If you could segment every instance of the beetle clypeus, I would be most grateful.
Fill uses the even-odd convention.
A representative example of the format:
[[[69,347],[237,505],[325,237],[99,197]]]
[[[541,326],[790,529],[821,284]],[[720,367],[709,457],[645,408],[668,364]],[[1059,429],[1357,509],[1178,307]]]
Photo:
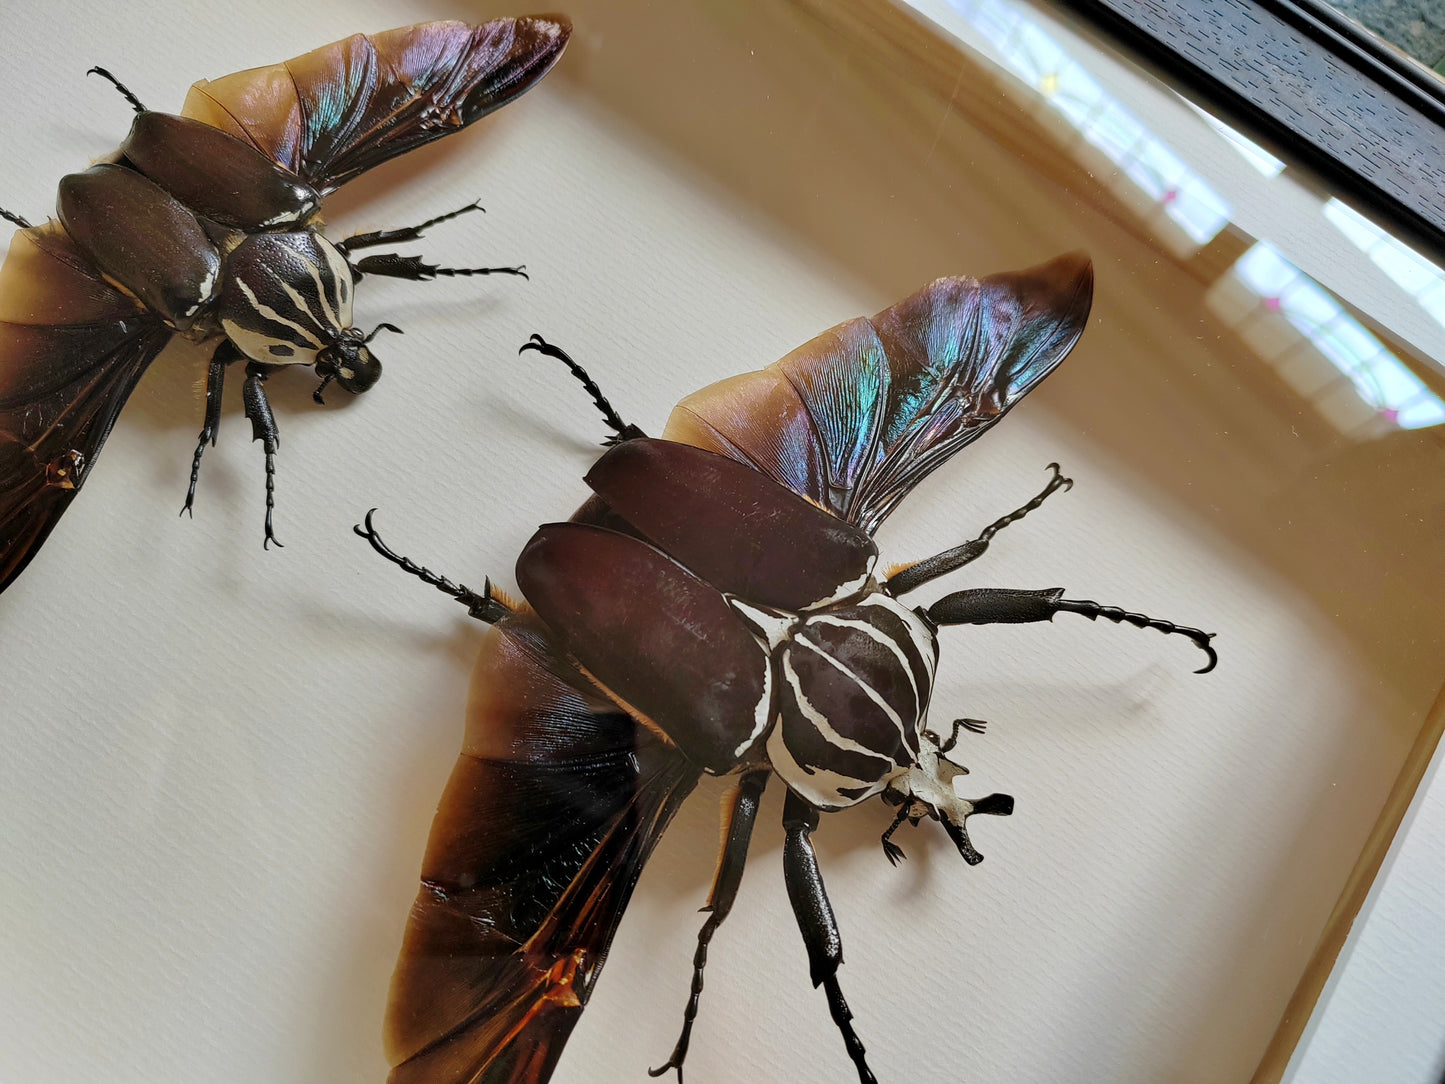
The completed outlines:
[[[0,213],[19,227],[0,275],[0,591],[16,577],[35,553],[86,478],[123,404],[146,368],[174,334],[197,341],[218,340],[207,373],[205,413],[183,511],[191,511],[204,447],[216,441],[226,367],[245,361],[244,410],[265,450],[267,498],[264,544],[273,542],[274,456],[280,439],[264,387],[268,376],[283,365],[313,366],[321,379],[315,399],[331,381],[356,394],[375,384],[381,367],[367,345],[384,323],[367,335],[352,325],[352,285],[366,273],[422,281],[439,276],[525,274],[521,267],[447,268],[391,252],[352,259],[358,249],[416,240],[429,227],[480,207],[476,203],[411,227],[365,233],[332,243],[319,230],[321,198],[375,165],[453,132],[490,113],[527,90],[556,63],[571,31],[566,19],[528,16],[480,24],[438,22],[348,38],[289,61],[194,84],[179,116],[151,111],[104,69],[91,69],[114,82],[138,115],[115,155],[60,182],[57,219],[36,227],[8,210]]]
[[[941,279],[873,318],[842,323],[766,369],[725,380],[683,399],[657,441],[624,423],[577,363],[537,336],[528,346],[564,360],[593,395],[615,436],[585,479],[594,494],[568,522],[542,526],[517,560],[524,606],[492,590],[474,593],[391,552],[368,521],[356,530],[385,556],[461,601],[490,627],[477,667],[464,747],[437,813],[393,985],[387,1023],[392,1084],[545,1082],[586,1002],[644,861],[701,773],[737,775],[680,1037],[658,1075],[684,1067],[709,943],[734,902],[761,793],[774,772],[786,784],[784,879],[811,965],[861,1082],[874,1081],[838,981],[842,944],[810,839],[821,815],[879,796],[898,809],[881,842],[891,863],[904,855],[891,837],[905,821],[938,820],[967,863],[981,862],[965,826],[971,815],[1012,813],[1010,796],[962,799],[953,783],[966,770],[948,759],[970,718],[937,729],[927,722],[941,625],[1044,621],[1063,611],[1187,635],[1216,663],[1210,634],[1045,590],[972,589],[951,593],[928,607],[908,608],[899,596],[982,555],[995,535],[1070,482],[1057,471],[1038,496],[956,548],[882,575],[872,532],[922,478],[987,429],[1058,364],[1081,335],[1092,299],[1092,267],[1076,253],[1029,270],[982,279]]]

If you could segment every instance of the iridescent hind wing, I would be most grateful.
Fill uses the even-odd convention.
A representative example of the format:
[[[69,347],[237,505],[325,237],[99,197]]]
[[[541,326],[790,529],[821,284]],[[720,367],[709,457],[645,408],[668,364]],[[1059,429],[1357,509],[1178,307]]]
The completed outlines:
[[[284,62],[194,84],[181,113],[244,139],[326,195],[376,165],[466,127],[522,94],[539,80],[560,57],[572,28],[565,18],[552,16],[494,20],[476,26],[454,21],[430,22],[371,35],[357,34]]]
[[[942,278],[871,318],[847,321],[822,334],[765,369],[723,380],[684,398],[674,410],[662,436],[744,461],[870,534],[924,477],[993,425],[1062,361],[1082,333],[1092,301],[1092,266],[1083,253],[1072,253],[1030,269],[980,278]]]

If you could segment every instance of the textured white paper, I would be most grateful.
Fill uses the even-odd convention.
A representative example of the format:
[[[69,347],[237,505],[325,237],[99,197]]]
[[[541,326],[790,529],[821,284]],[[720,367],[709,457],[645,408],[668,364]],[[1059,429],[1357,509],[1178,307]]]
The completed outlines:
[[[881,308],[939,273],[987,273],[1089,245],[1101,280],[1092,328],[1051,387],[920,490],[881,532],[886,559],[907,560],[951,546],[1035,493],[1057,459],[1080,484],[997,542],[985,565],[948,585],[1053,586],[1219,630],[1224,665],[1208,680],[1189,674],[1201,657],[1185,640],[1082,622],[945,632],[936,712],[991,720],[988,737],[963,739],[974,789],[1015,793],[1016,816],[974,823],[984,865],[966,869],[936,829],[901,833],[910,861],[893,871],[877,846],[890,814],[879,802],[826,819],[816,841],[845,942],[842,983],[882,1081],[1246,1080],[1372,820],[1418,717],[1367,671],[1316,605],[1110,448],[1118,416],[1083,428],[1059,407],[1120,357],[1146,368],[1195,332],[1199,311],[1170,314],[1168,277],[1151,278],[1148,247],[1081,205],[1050,203],[1051,186],[1020,179],[908,256],[867,250],[871,231],[932,232],[907,180],[939,167],[867,143],[811,160],[796,133],[835,124],[827,102],[872,77],[840,57],[814,99],[776,76],[779,55],[827,52],[804,33],[782,39],[701,8],[725,49],[664,36],[642,49],[590,6],[562,71],[492,120],[350,186],[327,210],[333,234],[412,223],[480,198],[489,213],[440,226],[417,251],[453,265],[525,262],[533,279],[359,284],[357,322],[395,321],[407,334],[377,339],[385,377],[367,396],[310,404],[311,376],[271,381],[281,432],[276,521],[285,549],[262,552],[263,461],[231,387],[218,446],[206,453],[194,521],[178,518],[200,416],[201,352],[172,348],[140,384],[80,497],[26,573],[0,599],[0,1080],[8,1084],[381,1081],[384,998],[433,810],[459,745],[469,669],[482,631],[454,604],[375,557],[349,530],[371,506],[392,546],[456,580],[511,585],[513,560],[536,524],[570,514],[604,429],[582,391],[558,365],[515,351],[535,331],[575,353],[628,418],[655,432],[678,397],[717,378],[764,365],[837,321]],[[127,105],[86,67],[105,65],[154,108],[177,109],[191,80],[282,59],[356,30],[495,11],[366,0],[207,6],[69,1],[0,10],[0,204],[38,220],[52,204],[58,176],[113,148],[131,120]],[[835,1082],[853,1074],[808,971],[780,878],[780,792],[766,800],[740,900],[714,945],[687,1079]],[[644,875],[594,997],[565,1052],[556,1082],[640,1081],[674,1043],[716,848],[718,782],[707,782],[685,808]],[[769,58],[744,98],[763,156],[712,172],[592,87],[619,63],[657,73],[656,95],[742,71],[754,46]],[[778,216],[765,196],[781,184],[818,195],[803,218]],[[1004,152],[980,144],[979,176],[997,181]],[[724,94],[694,130],[733,123]],[[797,160],[768,125],[770,96]]]

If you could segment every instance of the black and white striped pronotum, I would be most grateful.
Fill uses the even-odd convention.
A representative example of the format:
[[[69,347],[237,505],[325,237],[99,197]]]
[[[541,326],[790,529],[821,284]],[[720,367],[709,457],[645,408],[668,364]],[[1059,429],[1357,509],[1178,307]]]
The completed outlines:
[[[180,116],[149,111],[120,83],[115,84],[138,114],[125,141],[110,158],[60,181],[57,218],[36,227],[9,210],[0,214],[19,226],[0,274],[0,591],[22,571],[83,483],[121,408],[144,371],[173,335],[217,343],[208,368],[205,415],[183,510],[191,510],[203,449],[217,438],[224,373],[234,363],[245,362],[244,406],[256,439],[264,441],[267,488],[265,543],[271,543],[275,453],[279,438],[263,382],[281,366],[308,365],[322,378],[315,398],[332,382],[353,393],[374,385],[382,368],[351,318],[354,281],[368,273],[423,281],[442,275],[522,274],[522,268],[445,268],[391,252],[353,259],[356,250],[417,239],[427,227],[477,208],[475,204],[413,227],[362,234],[334,243],[321,236],[321,199],[369,168],[476,121],[526,91],[557,62],[571,30],[564,18],[499,19],[477,26],[439,22],[348,38],[289,61],[193,85]]]
[[[1012,812],[1008,795],[963,798],[953,785],[964,769],[948,758],[971,719],[939,723],[930,718],[941,625],[1043,621],[1065,611],[1189,635],[1214,660],[1207,634],[1094,603],[1063,599],[1061,590],[964,589],[918,609],[899,600],[905,592],[979,558],[997,533],[1069,483],[1057,472],[1036,498],[946,553],[884,573],[872,532],[924,476],[982,433],[1058,364],[1080,336],[1091,305],[1093,271],[1078,253],[1013,275],[939,280],[877,316],[838,325],[767,369],[726,380],[682,400],[658,440],[623,422],[574,361],[538,337],[528,346],[564,360],[593,393],[616,438],[585,478],[594,494],[568,522],[543,525],[522,552],[515,571],[526,605],[460,587],[389,551],[368,521],[359,531],[382,553],[464,603],[492,627],[478,663],[464,748],[438,810],[391,993],[387,1037],[394,1084],[542,1084],[588,997],[635,882],[658,837],[702,773],[737,776],[680,1039],[659,1073],[682,1069],[701,992],[707,945],[734,901],[761,792],[774,773],[785,786],[785,881],[812,966],[861,1082],[873,1080],[838,982],[842,944],[809,837],[821,815],[879,795],[898,810],[881,842],[893,863],[904,853],[891,838],[904,821],[938,820],[967,863],[981,861],[966,831],[970,816]]]

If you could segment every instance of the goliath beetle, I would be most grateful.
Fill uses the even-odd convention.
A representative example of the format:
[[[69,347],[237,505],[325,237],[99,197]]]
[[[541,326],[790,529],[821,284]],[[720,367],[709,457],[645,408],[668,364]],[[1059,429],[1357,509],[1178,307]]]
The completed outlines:
[[[23,570],[85,480],[123,404],[148,366],[173,335],[216,344],[207,371],[204,417],[182,512],[191,512],[204,448],[217,439],[226,369],[245,361],[244,410],[266,455],[265,546],[275,541],[272,520],[278,430],[264,386],[280,366],[310,365],[322,379],[315,398],[333,381],[350,393],[366,391],[381,373],[368,344],[384,323],[367,335],[351,324],[353,285],[365,273],[421,281],[437,277],[525,273],[521,267],[449,268],[392,252],[352,259],[358,249],[415,240],[429,227],[480,207],[476,203],[417,225],[327,241],[320,228],[321,199],[371,167],[467,126],[518,96],[543,76],[559,58],[571,31],[565,18],[531,17],[481,23],[437,22],[348,38],[286,62],[194,84],[179,116],[150,111],[105,69],[91,69],[114,83],[138,115],[115,155],[60,181],[57,218],[37,227],[8,210],[0,214],[19,226],[0,274],[0,591]]]
[[[1092,302],[1092,267],[1074,253],[1029,270],[984,278],[941,279],[874,317],[840,324],[766,369],[725,380],[683,399],[657,441],[622,420],[579,365],[538,336],[525,347],[559,358],[584,382],[613,432],[611,446],[585,477],[593,494],[569,521],[541,526],[516,563],[524,605],[492,589],[474,592],[395,554],[378,536],[371,513],[357,530],[378,552],[455,598],[491,627],[477,663],[464,747],[437,812],[393,984],[386,1028],[393,1084],[545,1082],[588,998],[641,868],[680,804],[704,773],[737,776],[679,1040],[658,1074],[682,1070],[698,1008],[708,944],[734,903],[762,790],[773,773],[786,785],[784,874],[812,970],[862,1084],[874,1081],[838,980],[842,943],[810,838],[821,816],[879,795],[897,811],[881,842],[890,863],[904,857],[892,835],[904,823],[938,820],[966,863],[981,862],[965,824],[971,815],[1012,813],[1009,795],[963,799],[953,785],[966,770],[949,759],[962,732],[984,727],[970,718],[934,730],[927,721],[942,625],[1045,621],[1064,611],[1189,636],[1216,664],[1210,634],[1049,590],[969,589],[913,609],[900,596],[983,555],[995,535],[1071,483],[1057,471],[1040,494],[957,548],[883,574],[872,533],[921,479],[990,427],[1060,362],[1081,334]]]

